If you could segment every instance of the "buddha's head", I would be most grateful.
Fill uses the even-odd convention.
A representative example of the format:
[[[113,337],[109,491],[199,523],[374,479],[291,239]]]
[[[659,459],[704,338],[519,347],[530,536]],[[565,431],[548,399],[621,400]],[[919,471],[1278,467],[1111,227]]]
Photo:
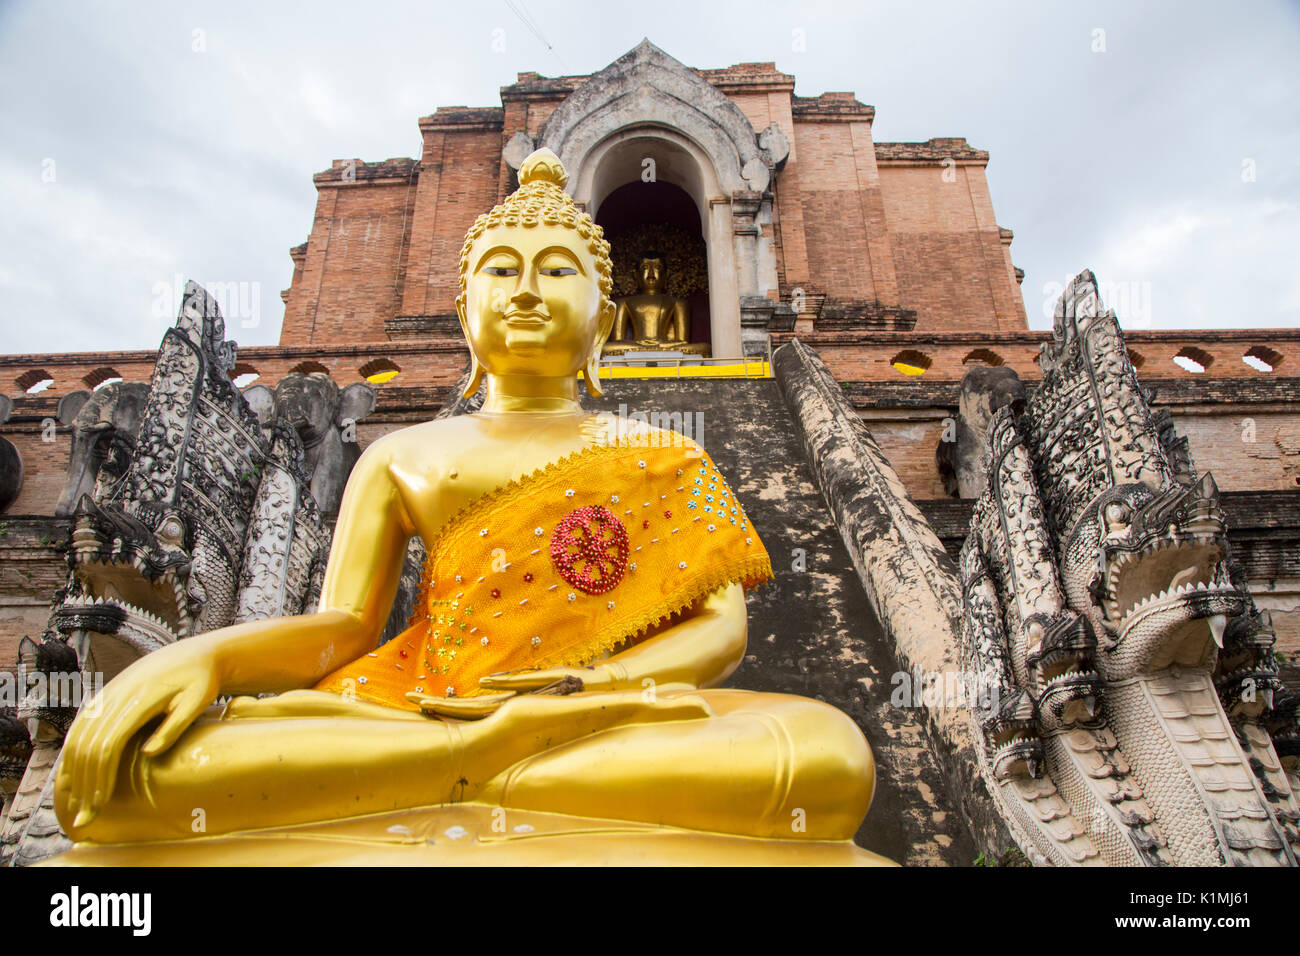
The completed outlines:
[[[602,229],[577,207],[563,188],[568,178],[557,156],[547,148],[533,152],[519,168],[520,188],[476,221],[467,233],[460,260],[457,311],[472,355],[473,373],[465,395],[476,393],[485,372],[497,375],[575,376],[584,369],[588,390],[599,396],[598,365],[601,350],[614,322],[615,307],[611,299],[612,267]]]
[[[639,260],[637,273],[641,291],[648,294],[659,294],[663,289],[666,271],[663,258],[658,252],[644,252]]]

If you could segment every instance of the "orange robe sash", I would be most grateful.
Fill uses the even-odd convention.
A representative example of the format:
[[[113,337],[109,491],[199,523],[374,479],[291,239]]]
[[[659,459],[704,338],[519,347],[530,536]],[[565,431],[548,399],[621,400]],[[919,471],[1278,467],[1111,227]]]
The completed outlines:
[[[408,628],[383,646],[327,676],[316,687],[408,710],[419,709],[405,695],[472,696],[480,694],[479,677],[502,672],[589,664],[721,586],[738,581],[747,590],[772,578],[770,559],[744,511],[708,456],[690,442],[650,447],[637,443],[586,448],[478,499],[452,519],[429,550],[420,600]]]

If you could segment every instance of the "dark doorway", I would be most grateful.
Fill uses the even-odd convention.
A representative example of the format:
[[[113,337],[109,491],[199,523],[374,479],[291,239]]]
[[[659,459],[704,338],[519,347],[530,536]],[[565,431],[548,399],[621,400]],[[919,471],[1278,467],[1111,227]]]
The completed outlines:
[[[637,181],[618,187],[601,203],[597,218],[611,244],[614,269],[614,297],[637,294],[638,288],[635,272],[641,253],[654,250],[663,256],[667,273],[666,293],[686,298],[691,312],[691,342],[711,343],[711,325],[709,308],[707,254],[696,204],[681,187],[661,181],[647,182]]]

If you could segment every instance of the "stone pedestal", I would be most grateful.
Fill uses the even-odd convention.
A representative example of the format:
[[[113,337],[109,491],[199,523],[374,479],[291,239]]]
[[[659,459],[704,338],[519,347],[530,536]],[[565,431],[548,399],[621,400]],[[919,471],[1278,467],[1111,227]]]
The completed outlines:
[[[629,345],[621,344],[606,346],[602,358],[612,365],[645,366],[652,367],[701,365],[708,356],[708,345],[688,343],[679,348],[652,349],[633,344]]]

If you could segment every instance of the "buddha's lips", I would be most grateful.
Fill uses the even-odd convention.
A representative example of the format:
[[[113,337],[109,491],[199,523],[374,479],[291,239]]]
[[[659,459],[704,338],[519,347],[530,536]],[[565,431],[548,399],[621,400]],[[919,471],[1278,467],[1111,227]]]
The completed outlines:
[[[505,320],[508,325],[515,325],[532,327],[536,327],[544,325],[549,321],[547,317],[539,313],[538,312],[514,312],[506,314]]]

